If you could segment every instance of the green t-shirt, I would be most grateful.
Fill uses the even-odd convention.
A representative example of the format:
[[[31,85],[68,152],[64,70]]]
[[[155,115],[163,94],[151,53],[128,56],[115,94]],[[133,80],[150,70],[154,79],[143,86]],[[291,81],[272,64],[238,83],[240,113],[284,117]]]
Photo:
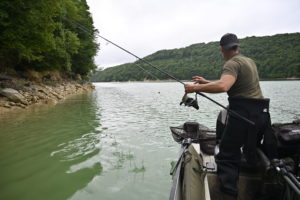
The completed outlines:
[[[236,79],[235,83],[233,85],[228,92],[227,92],[229,96],[233,97],[234,96],[238,96],[252,98],[263,98],[263,97],[259,83],[259,78],[256,65],[252,59],[246,57],[239,54],[238,54],[234,56],[224,64],[223,71],[222,75],[227,74],[234,76]]]

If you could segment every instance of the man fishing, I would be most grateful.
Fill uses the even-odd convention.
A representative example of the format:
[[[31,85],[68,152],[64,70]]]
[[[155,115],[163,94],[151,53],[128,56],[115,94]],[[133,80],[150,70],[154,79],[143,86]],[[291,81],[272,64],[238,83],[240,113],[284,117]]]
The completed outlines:
[[[231,33],[224,34],[220,41],[220,50],[226,62],[223,67],[223,71],[219,80],[215,81],[210,81],[200,76],[196,76],[192,77],[194,84],[184,84],[186,94],[187,93],[199,92],[216,93],[228,92],[229,109],[239,114],[255,123],[255,125],[246,122],[233,115],[225,113],[226,119],[225,126],[221,129],[217,125],[217,136],[220,140],[219,147],[219,152],[215,157],[218,171],[217,172],[220,183],[220,189],[225,199],[236,199],[238,195],[237,183],[239,176],[239,168],[242,155],[241,148],[243,148],[243,153],[248,163],[252,164],[256,162],[256,148],[260,141],[265,130],[270,126],[269,103],[269,99],[264,99],[259,83],[259,78],[256,65],[253,60],[244,56],[239,53],[240,46],[239,41],[236,35]]]

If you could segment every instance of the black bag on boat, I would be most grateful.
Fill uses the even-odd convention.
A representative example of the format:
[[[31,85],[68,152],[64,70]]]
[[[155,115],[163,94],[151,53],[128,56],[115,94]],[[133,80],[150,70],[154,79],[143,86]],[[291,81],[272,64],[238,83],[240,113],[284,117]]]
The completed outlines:
[[[274,124],[272,125],[275,135],[277,139],[277,145],[279,157],[289,157],[295,155],[299,155],[300,153],[300,120],[297,120],[292,123],[278,124]]]

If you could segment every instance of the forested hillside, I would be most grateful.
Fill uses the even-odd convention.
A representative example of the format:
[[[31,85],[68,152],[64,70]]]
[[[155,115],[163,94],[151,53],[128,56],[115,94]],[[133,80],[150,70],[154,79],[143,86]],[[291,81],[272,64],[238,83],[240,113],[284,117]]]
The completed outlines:
[[[85,76],[96,67],[93,58],[98,50],[98,45],[95,41],[95,35],[96,31],[93,26],[93,21],[88,9],[89,9],[86,0],[76,1],[78,0],[37,0],[33,1],[23,0],[0,0],[0,72],[7,71],[12,69],[20,73],[26,70],[32,70],[39,71],[52,70],[69,73],[78,74]],[[77,23],[83,25],[86,30],[84,31],[79,27]]]
[[[256,61],[261,78],[300,78],[300,33],[293,33],[291,34],[280,34],[272,36],[256,37],[248,37],[240,40],[241,49],[240,52],[244,55],[250,57]],[[212,42],[208,43],[204,43],[194,44],[184,48],[168,50],[162,50],[155,53],[144,58],[156,66],[170,73],[176,77],[183,80],[190,80],[193,75],[200,75],[210,79],[215,79],[219,77],[224,63],[223,58],[219,50],[219,42]],[[138,62],[125,64],[106,69],[102,71],[98,71],[92,78],[93,81],[120,81],[137,80],[139,81],[147,79],[154,80],[158,78],[161,80],[169,78],[141,61],[136,61]],[[141,69],[138,65],[154,74],[153,76]]]

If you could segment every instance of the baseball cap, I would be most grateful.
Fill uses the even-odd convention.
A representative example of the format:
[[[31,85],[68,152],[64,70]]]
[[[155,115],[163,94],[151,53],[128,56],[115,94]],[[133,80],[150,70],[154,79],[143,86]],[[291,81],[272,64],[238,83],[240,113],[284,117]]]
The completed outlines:
[[[220,45],[224,48],[228,50],[235,46],[239,46],[239,41],[236,35],[232,33],[228,33],[224,35],[223,35],[220,41]]]

